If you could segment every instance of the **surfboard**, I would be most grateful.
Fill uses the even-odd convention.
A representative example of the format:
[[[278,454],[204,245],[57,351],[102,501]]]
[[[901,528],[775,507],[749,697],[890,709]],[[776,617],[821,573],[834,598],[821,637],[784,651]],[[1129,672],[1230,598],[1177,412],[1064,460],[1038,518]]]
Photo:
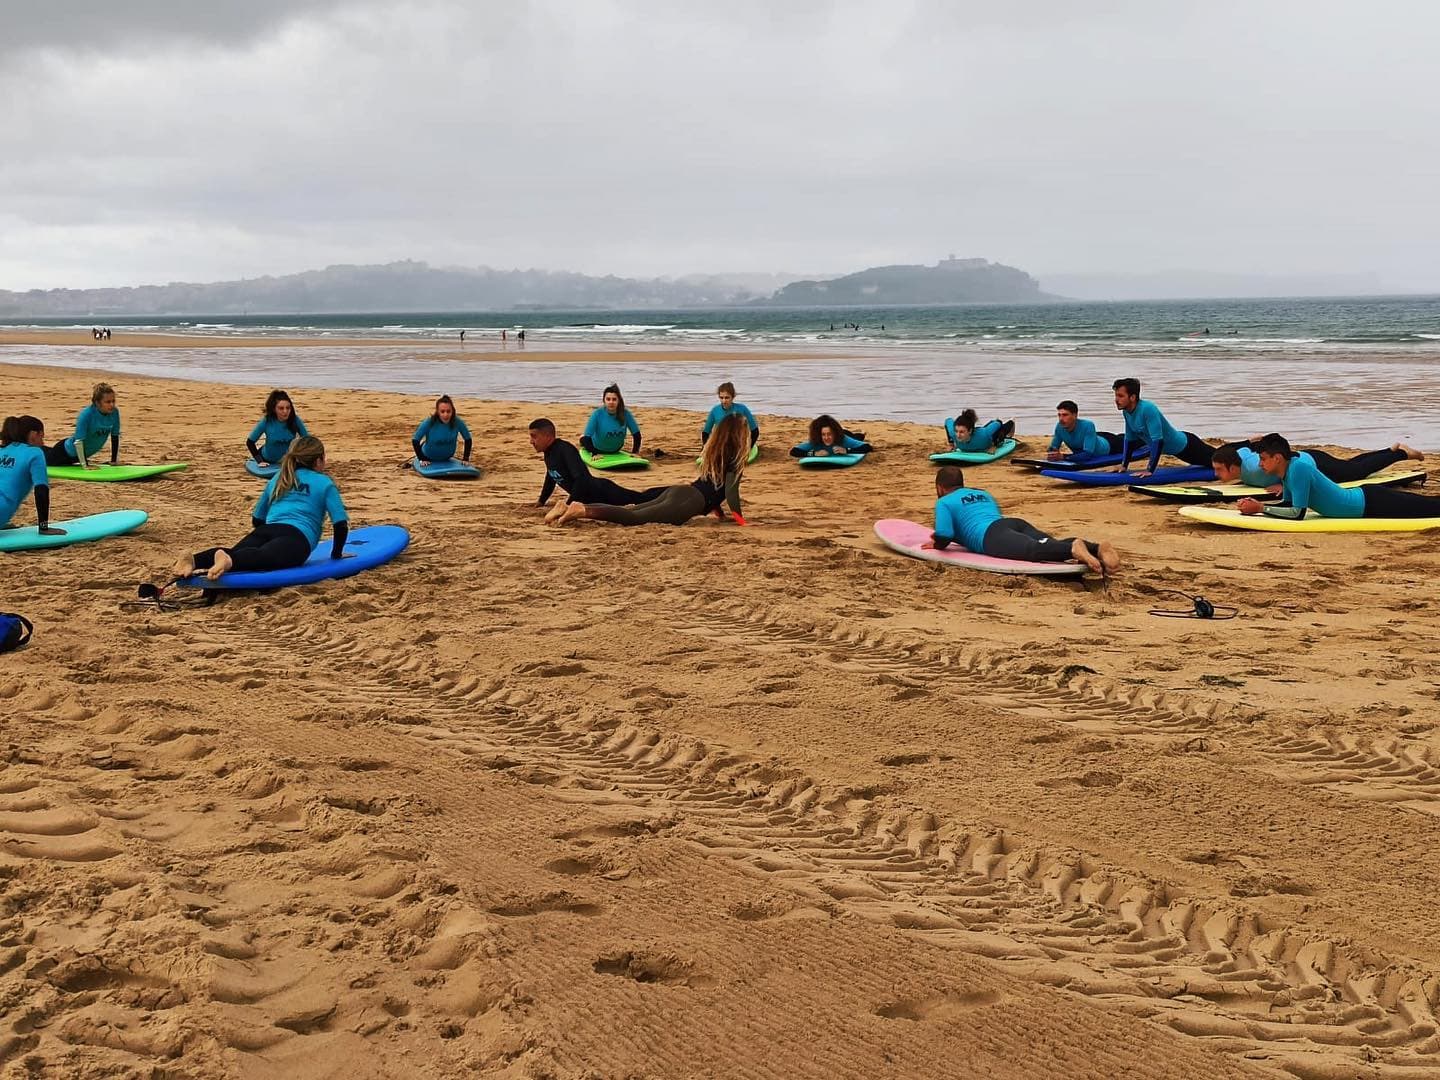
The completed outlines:
[[[1002,559],[976,553],[954,544],[945,550],[925,549],[921,546],[932,541],[932,529],[904,519],[882,519],[874,524],[875,535],[891,550],[913,558],[987,572],[1014,575],[1080,576],[1087,572],[1087,567],[1080,563],[1068,562],[1055,563]]]
[[[482,470],[458,459],[424,462],[417,458],[412,458],[412,468],[417,474],[428,479],[453,480],[479,479],[483,474]]]
[[[1183,506],[1178,511],[1180,515],[1207,524],[1254,531],[1298,533],[1385,532],[1413,532],[1440,528],[1440,518],[1326,518],[1311,511],[1304,519],[1292,520],[1263,515],[1242,515],[1237,509],[1205,506]]]
[[[648,468],[651,463],[646,458],[623,451],[606,454],[594,454],[581,447],[579,451],[582,460],[588,467],[601,470],[616,471],[638,470]]]
[[[0,530],[0,551],[18,551],[48,549],[99,540],[131,531],[148,521],[148,513],[138,510],[120,510],[66,520],[51,521],[52,527],[64,530],[64,536],[48,536],[40,534],[37,527],[32,525],[13,529]]]
[[[1157,469],[1150,477],[1140,479],[1133,473],[1098,472],[1069,472],[1045,469],[1041,470],[1040,475],[1085,486],[1104,487],[1202,484],[1216,479],[1213,470],[1207,467],[1183,466]]]
[[[252,475],[258,477],[267,479],[277,474],[279,467],[277,464],[259,464],[251,457],[245,461],[245,469]]]
[[[104,464],[92,469],[86,469],[78,465],[60,466],[48,466],[48,478],[91,482],[124,482],[148,479],[188,468],[186,463],[180,462],[158,465],[114,465]]]
[[[752,446],[746,460],[747,464],[753,463],[758,457],[760,452],[758,443]],[[696,457],[696,465],[702,464],[703,458],[701,457]]]
[[[407,547],[410,539],[408,531],[401,526],[379,525],[353,529],[347,538],[343,559],[331,559],[332,541],[327,539],[320,542],[303,565],[283,570],[227,573],[213,582],[201,575],[196,575],[178,582],[187,587],[210,589],[267,589],[308,584],[328,579],[349,577],[391,561]]]
[[[1131,486],[1130,491],[1170,502],[1185,503],[1197,503],[1235,501],[1244,497],[1263,498],[1274,498],[1263,488],[1242,484],[1215,484],[1202,486],[1167,485],[1157,486]],[[1341,483],[1342,488],[1374,486],[1400,486],[1424,482],[1428,476],[1424,469],[1411,469],[1397,472],[1384,472],[1356,481]]]
[[[982,464],[995,461],[1012,454],[1019,445],[1015,439],[1007,439],[989,452],[949,451],[929,455],[929,461],[939,464]]]
[[[863,461],[867,455],[860,453],[838,454],[815,456],[808,456],[797,459],[800,468],[827,469],[841,468],[853,466]]]
[[[1047,469],[1061,471],[1082,471],[1120,465],[1123,455],[1117,452],[1099,455],[1072,454],[1058,460],[1053,461],[1043,458],[1012,458],[1013,464],[1032,467],[1038,469]],[[1132,462],[1138,458],[1142,460],[1148,459],[1148,446],[1138,448],[1132,451]]]

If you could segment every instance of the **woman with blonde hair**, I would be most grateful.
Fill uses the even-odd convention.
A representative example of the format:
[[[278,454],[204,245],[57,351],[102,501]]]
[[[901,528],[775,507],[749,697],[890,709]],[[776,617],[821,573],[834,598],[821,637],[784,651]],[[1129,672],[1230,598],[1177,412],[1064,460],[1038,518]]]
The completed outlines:
[[[252,531],[231,547],[213,547],[179,559],[171,572],[177,581],[203,571],[210,581],[230,571],[265,571],[291,568],[305,563],[319,543],[325,517],[330,517],[333,533],[332,558],[341,558],[348,533],[348,517],[337,487],[326,473],[325,445],[314,436],[293,439],[276,475],[269,480],[252,513]]]
[[[693,482],[664,488],[651,500],[631,506],[571,503],[559,519],[559,525],[581,517],[624,525],[640,525],[652,523],[683,525],[692,518],[712,513],[723,519],[722,503],[727,504],[738,522],[743,524],[739,488],[750,447],[749,428],[743,416],[732,413],[718,424],[703,448],[699,475]]]
[[[86,468],[92,467],[90,458],[101,450],[108,440],[111,444],[110,465],[118,464],[121,423],[114,388],[101,381],[93,386],[91,403],[78,414],[74,435],[58,442],[46,452],[47,464],[61,466],[78,464]]]

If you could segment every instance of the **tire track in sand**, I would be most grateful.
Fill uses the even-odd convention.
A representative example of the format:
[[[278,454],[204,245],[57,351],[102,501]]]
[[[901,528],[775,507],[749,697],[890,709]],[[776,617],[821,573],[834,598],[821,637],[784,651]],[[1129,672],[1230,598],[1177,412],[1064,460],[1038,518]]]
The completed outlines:
[[[828,788],[802,772],[644,725],[599,721],[551,706],[524,682],[576,675],[573,665],[527,664],[503,679],[432,670],[432,659],[416,647],[375,647],[349,631],[322,631],[272,611],[264,621],[268,638],[323,686],[328,702],[353,720],[378,723],[521,781],[551,788],[556,798],[638,805],[670,820],[706,852],[735,861],[799,893],[998,963],[1004,967],[1313,1080],[1348,1075],[1415,1076],[1440,1074],[1440,976],[1416,964],[1266,917],[1227,897],[1194,896],[1077,852],[1027,844],[996,827],[966,830],[922,809],[888,804],[880,791]],[[232,623],[215,631],[248,639],[247,629]]]

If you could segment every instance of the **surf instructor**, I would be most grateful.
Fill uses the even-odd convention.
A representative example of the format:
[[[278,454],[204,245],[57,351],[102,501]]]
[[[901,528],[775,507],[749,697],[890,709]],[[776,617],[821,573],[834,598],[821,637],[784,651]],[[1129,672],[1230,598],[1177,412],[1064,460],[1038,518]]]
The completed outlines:
[[[585,465],[574,445],[558,437],[554,423],[543,416],[532,421],[529,426],[529,437],[532,448],[543,456],[546,468],[546,476],[537,504],[537,508],[545,508],[558,484],[569,497],[546,514],[546,524],[556,524],[569,504],[575,502],[625,506],[647,501],[664,489],[654,489],[638,492],[622,487],[610,479],[594,477]]]

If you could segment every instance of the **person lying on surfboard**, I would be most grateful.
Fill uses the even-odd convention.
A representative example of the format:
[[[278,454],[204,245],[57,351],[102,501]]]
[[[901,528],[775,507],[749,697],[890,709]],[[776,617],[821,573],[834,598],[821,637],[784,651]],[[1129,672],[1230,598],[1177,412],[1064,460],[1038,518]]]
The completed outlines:
[[[946,419],[944,425],[952,450],[976,453],[987,453],[1013,436],[1015,429],[1015,420],[1003,421],[996,419],[977,427],[978,415],[974,409],[967,408],[955,417]]]
[[[214,547],[180,558],[171,570],[172,580],[180,580],[202,571],[210,581],[230,571],[243,572],[288,569],[305,563],[319,543],[325,517],[329,517],[332,527],[332,558],[341,559],[348,534],[348,516],[337,487],[326,473],[326,450],[320,439],[307,436],[293,440],[276,475],[268,481],[252,513],[252,531],[230,547]]]
[[[262,466],[277,466],[296,437],[308,437],[310,433],[296,411],[292,400],[286,391],[275,388],[267,397],[262,416],[251,431],[245,443],[255,462]]]
[[[65,535],[64,530],[50,527],[50,500],[43,423],[34,416],[8,416],[0,427],[0,529],[20,528],[12,520],[27,496],[33,491],[39,534],[51,536]]]
[[[412,437],[412,444],[416,458],[423,462],[444,462],[454,459],[457,440],[463,440],[462,460],[468,462],[472,453],[473,442],[470,430],[457,413],[453,402],[449,395],[443,395],[436,400],[433,413],[418,426]]]
[[[1305,454],[1296,453],[1285,438],[1272,433],[1259,441],[1257,449],[1260,464],[1265,472],[1280,478],[1282,501],[1278,504],[1266,504],[1252,498],[1240,499],[1236,508],[1244,515],[1259,514],[1293,520],[1303,519],[1309,509],[1330,518],[1440,518],[1440,497],[1426,496],[1392,487],[1374,486],[1343,488],[1321,473],[1314,459]]]
[[[1073,455],[1095,456],[1121,452],[1124,444],[1123,436],[1113,433],[1097,431],[1095,423],[1088,419],[1081,419],[1078,415],[1078,405],[1072,400],[1066,399],[1056,405],[1057,421],[1047,455],[1048,460],[1061,460],[1064,456],[1062,446]]]
[[[560,524],[583,518],[630,526],[657,523],[679,526],[696,517],[713,513],[723,521],[722,502],[727,504],[738,523],[744,524],[739,488],[750,447],[750,435],[744,417],[737,413],[728,416],[718,424],[702,450],[700,474],[693,482],[661,488],[655,498],[632,506],[620,506],[576,501],[568,505],[559,519]]]
[[[121,424],[114,389],[107,383],[101,382],[94,385],[91,404],[82,410],[78,416],[74,435],[58,442],[46,452],[47,464],[61,466],[78,464],[87,469],[92,468],[90,458],[101,450],[108,440],[111,444],[111,465],[118,464]]]
[[[1424,453],[1399,443],[1388,449],[1365,452],[1348,459],[1342,459],[1318,450],[1302,451],[1297,456],[1309,459],[1323,476],[1340,484],[1362,480],[1389,466],[1405,460],[1424,461]],[[1280,494],[1282,486],[1281,477],[1267,471],[1262,465],[1256,448],[1261,440],[1257,439],[1239,443],[1229,443],[1216,448],[1211,464],[1218,481],[1223,484],[1242,484],[1265,489],[1272,494]]]
[[[874,448],[864,439],[864,433],[853,433],[846,431],[840,423],[828,414],[823,414],[810,422],[807,440],[793,447],[789,456],[800,458],[811,456],[823,456],[870,453]]]
[[[1077,538],[1055,539],[1022,519],[1003,516],[995,499],[985,490],[965,487],[963,470],[956,466],[945,466],[938,470],[935,480],[937,498],[932,541],[921,548],[943,550],[955,542],[970,551],[998,558],[1034,562],[1080,561],[1095,573],[1107,575],[1118,569],[1121,563],[1117,549],[1109,541],[1093,542]]]
[[[618,384],[611,384],[604,389],[602,397],[602,407],[595,409],[590,416],[579,442],[580,446],[595,455],[618,453],[622,450],[626,431],[632,435],[631,454],[638,454],[641,446],[641,430],[635,418],[625,405]]]
[[[711,408],[702,427],[701,438],[702,446],[709,438],[716,425],[732,413],[740,415],[746,420],[749,428],[752,445],[758,443],[760,432],[758,423],[747,406],[736,401],[736,389],[733,382],[727,381],[719,385],[716,392],[720,403]]]
[[[1139,447],[1149,445],[1149,464],[1135,475],[1140,478],[1149,477],[1155,470],[1162,452],[1195,466],[1210,467],[1214,449],[1193,433],[1176,430],[1152,401],[1140,398],[1140,381],[1134,378],[1121,378],[1113,383],[1115,406],[1121,412],[1124,420],[1123,457],[1117,472],[1128,472],[1132,453],[1137,452]]]
[[[541,417],[529,423],[529,437],[532,447],[544,457],[546,476],[536,507],[544,510],[558,484],[569,496],[548,512],[545,518],[547,524],[557,524],[567,505],[574,502],[630,505],[648,500],[664,489],[656,488],[640,491],[624,488],[608,478],[596,477],[588,470],[574,445],[557,437],[555,425],[550,419]]]

